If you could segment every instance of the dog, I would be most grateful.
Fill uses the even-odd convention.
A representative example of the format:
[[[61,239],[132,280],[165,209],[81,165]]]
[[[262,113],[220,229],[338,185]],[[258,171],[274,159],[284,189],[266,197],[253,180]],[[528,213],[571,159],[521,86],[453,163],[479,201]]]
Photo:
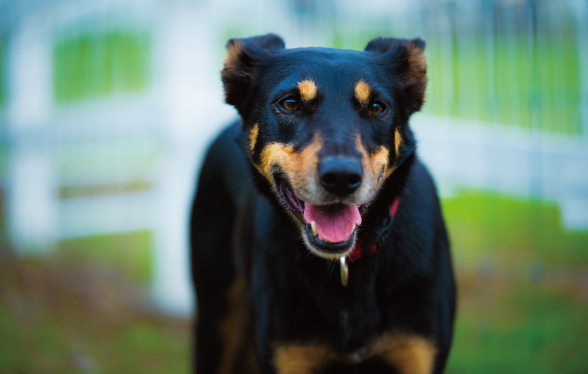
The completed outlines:
[[[410,374],[443,373],[452,340],[456,295],[448,238],[434,181],[415,153],[416,143],[408,118],[423,107],[427,79],[423,39],[375,38],[362,51],[321,48],[286,49],[283,40],[275,34],[228,40],[228,55],[221,73],[226,102],[236,108],[241,119],[224,130],[210,147],[201,169],[191,217],[191,263],[198,308],[194,334],[195,371],[200,374],[259,373],[389,373]]]

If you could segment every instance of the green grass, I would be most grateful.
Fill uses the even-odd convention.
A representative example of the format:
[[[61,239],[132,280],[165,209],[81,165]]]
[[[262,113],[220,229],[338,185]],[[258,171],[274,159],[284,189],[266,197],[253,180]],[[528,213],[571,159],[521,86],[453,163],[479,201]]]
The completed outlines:
[[[155,313],[149,305],[148,290],[152,272],[152,235],[149,231],[126,234],[97,236],[61,241],[57,247],[57,251],[47,257],[15,258],[5,253],[0,259],[0,373],[48,373],[175,373],[189,373],[190,323],[187,319],[177,319]]]
[[[154,139],[127,139],[114,142],[104,141],[74,142],[60,146],[55,155],[55,168],[57,176],[63,187],[73,187],[78,184],[87,185],[96,179],[96,175],[107,176],[112,180],[118,180],[122,174],[126,177],[126,182],[149,184],[163,157],[162,146]]]
[[[588,368],[588,358],[585,353],[588,349],[588,299],[586,290],[578,292],[573,285],[565,287],[553,287],[548,282],[540,284],[529,282],[506,281],[498,279],[487,279],[461,274],[459,280],[460,300],[453,347],[448,366],[448,374],[475,373],[479,374],[492,373],[550,373],[573,374],[585,373]]]
[[[588,287],[586,283],[586,267],[588,263],[588,232],[568,232],[562,227],[559,208],[554,204],[474,191],[470,191],[442,201],[443,209],[451,239],[454,260],[457,265],[459,304],[454,343],[449,364],[448,374],[473,373],[585,373],[588,368],[588,359],[585,353],[588,349]]]
[[[36,261],[31,259],[0,262],[0,373],[38,374],[51,373],[165,373],[184,374],[189,372],[189,344],[190,326],[189,321],[176,319],[153,313],[137,305],[137,300],[141,300],[141,288],[137,288],[128,278],[108,268],[85,260],[77,262],[59,255],[42,261]]]
[[[588,263],[588,231],[572,232],[566,231],[561,222],[561,214],[557,204],[531,200],[524,200],[502,195],[470,191],[453,198],[442,200],[443,209],[451,239],[454,256],[457,261],[469,265],[477,264],[489,255],[506,264],[527,266],[534,262],[540,262],[549,267],[567,267],[573,269],[584,268]]]
[[[146,34],[114,31],[100,33],[90,33],[67,37],[56,42],[53,52],[54,80],[54,98],[59,103],[67,103],[87,98],[107,96],[116,92],[135,92],[140,91],[147,87],[150,77],[150,41]]]
[[[153,237],[151,232],[147,231],[143,231],[126,234],[106,235],[100,235],[60,241],[57,246],[57,252],[62,258],[72,260],[78,262],[90,262],[113,270],[124,274],[134,281],[147,285],[152,278],[153,265],[152,254]]]

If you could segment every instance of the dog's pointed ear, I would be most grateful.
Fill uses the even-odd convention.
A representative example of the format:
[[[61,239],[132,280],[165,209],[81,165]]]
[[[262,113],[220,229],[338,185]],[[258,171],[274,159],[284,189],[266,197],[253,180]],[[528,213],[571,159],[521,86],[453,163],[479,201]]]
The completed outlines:
[[[426,44],[422,39],[418,38],[412,40],[391,38],[377,38],[370,41],[364,51],[376,54],[380,60],[384,60],[384,65],[391,71],[398,81],[403,92],[408,115],[420,110],[424,103],[424,99],[427,82],[427,67],[426,58],[424,52]]]
[[[265,34],[267,35],[238,39],[230,39],[227,43],[226,47],[228,52],[221,75],[225,93],[225,101],[229,104],[235,106],[238,110],[245,99],[254,75],[254,67],[256,62],[262,59],[269,54],[286,47],[281,37],[274,34]]]

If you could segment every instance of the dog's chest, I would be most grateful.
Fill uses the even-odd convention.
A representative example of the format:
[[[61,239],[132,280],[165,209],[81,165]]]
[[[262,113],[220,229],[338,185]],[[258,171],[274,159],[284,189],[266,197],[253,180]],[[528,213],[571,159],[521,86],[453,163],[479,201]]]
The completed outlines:
[[[431,374],[436,352],[436,347],[431,340],[421,336],[402,333],[398,331],[389,331],[380,334],[372,339],[363,346],[351,352],[341,352],[326,344],[317,342],[307,343],[276,344],[273,361],[278,373],[322,373],[349,372],[349,368],[356,368],[355,372],[369,372],[376,367],[381,368],[394,368],[394,372],[405,374]]]
[[[342,350],[352,352],[359,349],[366,344],[370,337],[377,333],[380,318],[378,312],[374,310],[368,320],[368,314],[363,310],[359,313],[354,313],[348,309],[344,308],[338,312],[338,321],[333,327],[335,330],[332,336],[336,339],[331,339],[333,345]]]
[[[385,328],[383,318],[385,312],[379,308],[375,295],[371,293],[350,296],[346,291],[339,294],[331,290],[331,295],[319,293],[315,299],[319,312],[316,316],[316,321],[325,321],[322,335],[326,336],[329,342],[336,350],[344,352],[354,352],[361,349],[375,336]]]

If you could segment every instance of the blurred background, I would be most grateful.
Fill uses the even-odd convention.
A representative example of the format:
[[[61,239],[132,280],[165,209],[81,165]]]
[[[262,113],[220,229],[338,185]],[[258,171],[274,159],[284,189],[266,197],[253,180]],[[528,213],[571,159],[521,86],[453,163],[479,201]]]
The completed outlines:
[[[289,47],[314,46],[361,49],[375,36],[421,37],[427,41],[429,83],[426,106],[411,121],[420,143],[419,153],[436,177],[452,242],[459,289],[459,306],[455,338],[447,373],[588,373],[588,37],[588,0],[365,0],[361,2],[326,0],[0,0],[0,373],[185,373],[189,371],[190,320],[195,307],[189,278],[187,221],[197,173],[206,145],[237,113],[224,104],[220,76],[227,38],[278,32]]]

